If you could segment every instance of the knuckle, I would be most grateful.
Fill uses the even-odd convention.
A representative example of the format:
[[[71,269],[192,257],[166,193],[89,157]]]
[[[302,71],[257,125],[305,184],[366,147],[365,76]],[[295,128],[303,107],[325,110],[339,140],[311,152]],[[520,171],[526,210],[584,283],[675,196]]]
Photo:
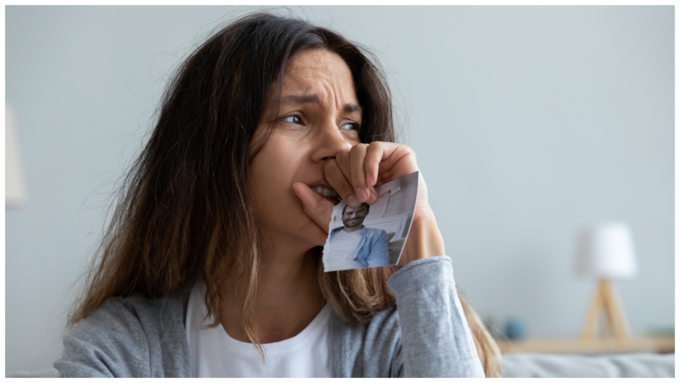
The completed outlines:
[[[343,165],[347,164],[349,161],[349,151],[340,151],[336,156],[335,160],[330,160],[332,161],[336,161],[338,164]]]
[[[416,155],[415,154],[415,153],[411,147],[404,144],[399,144],[402,150],[406,151],[408,153]]]
[[[400,143],[397,149],[400,154],[400,156],[408,156],[413,158],[414,160],[416,157],[415,151],[412,148],[408,146]]]
[[[351,150],[351,146],[349,147],[345,147],[338,151],[336,156],[346,155],[349,154],[350,150]]]
[[[335,160],[331,160],[336,162],[336,165],[345,166],[348,162],[349,164],[349,158],[346,156],[348,155],[339,155],[335,157]]]
[[[327,181],[334,190],[342,196],[346,197],[353,194],[353,190],[352,186],[347,183],[343,174],[340,168],[335,164],[331,165],[330,161],[326,164],[325,171],[325,175]]]
[[[341,197],[343,197],[343,200],[347,197],[354,195],[354,190],[350,184],[343,182],[339,189],[341,190],[336,190]]]
[[[351,185],[346,182],[342,181],[341,181],[331,185],[340,196],[343,200],[350,196],[354,194],[354,190],[351,186]]]
[[[365,150],[366,144],[360,144],[362,143],[352,146],[352,147],[350,150],[350,154],[353,155],[357,155],[355,154],[360,153]]]

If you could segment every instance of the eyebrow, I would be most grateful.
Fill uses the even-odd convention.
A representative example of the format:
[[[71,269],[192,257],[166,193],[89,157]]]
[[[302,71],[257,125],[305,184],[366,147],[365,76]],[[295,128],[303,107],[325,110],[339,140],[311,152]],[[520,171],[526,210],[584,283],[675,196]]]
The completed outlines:
[[[319,99],[317,95],[312,94],[310,95],[290,95],[281,97],[280,102],[282,104],[295,104],[299,105],[311,103],[319,103]],[[343,112],[347,113],[360,112],[362,111],[361,105],[350,103],[343,106]]]

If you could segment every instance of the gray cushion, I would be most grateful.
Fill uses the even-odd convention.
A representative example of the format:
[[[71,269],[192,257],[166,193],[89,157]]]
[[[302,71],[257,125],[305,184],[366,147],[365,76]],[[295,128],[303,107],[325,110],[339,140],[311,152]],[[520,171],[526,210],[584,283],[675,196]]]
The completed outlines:
[[[631,354],[601,355],[593,356],[519,353],[503,355],[503,366],[502,377],[675,377],[675,354],[653,354],[649,353]]]

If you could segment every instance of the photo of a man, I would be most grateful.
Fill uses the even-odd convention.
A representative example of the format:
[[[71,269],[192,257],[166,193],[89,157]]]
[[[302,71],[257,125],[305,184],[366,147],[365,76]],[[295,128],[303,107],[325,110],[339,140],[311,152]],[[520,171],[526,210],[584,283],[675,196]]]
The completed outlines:
[[[375,189],[378,199],[370,205],[365,203],[355,209],[348,205],[342,200],[334,206],[328,228],[328,235],[323,250],[322,259],[325,272],[397,265],[402,254],[411,225],[415,208],[418,191],[419,172],[416,171],[379,185]]]
[[[385,230],[365,227],[363,223],[370,210],[370,206],[365,203],[356,210],[349,206],[345,206],[342,212],[342,218],[343,226],[333,229],[330,234],[329,239],[333,247],[333,252],[328,261],[333,263],[336,270],[384,266],[389,264],[389,238]]]

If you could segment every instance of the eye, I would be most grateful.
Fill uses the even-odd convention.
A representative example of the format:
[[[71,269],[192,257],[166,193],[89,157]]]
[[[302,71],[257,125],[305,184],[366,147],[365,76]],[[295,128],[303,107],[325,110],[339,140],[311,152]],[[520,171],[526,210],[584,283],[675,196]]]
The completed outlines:
[[[359,125],[355,123],[346,123],[340,126],[341,131],[342,130],[359,130]]]
[[[301,118],[297,115],[293,115],[282,118],[282,121],[290,122],[296,124],[300,124],[302,123]]]

